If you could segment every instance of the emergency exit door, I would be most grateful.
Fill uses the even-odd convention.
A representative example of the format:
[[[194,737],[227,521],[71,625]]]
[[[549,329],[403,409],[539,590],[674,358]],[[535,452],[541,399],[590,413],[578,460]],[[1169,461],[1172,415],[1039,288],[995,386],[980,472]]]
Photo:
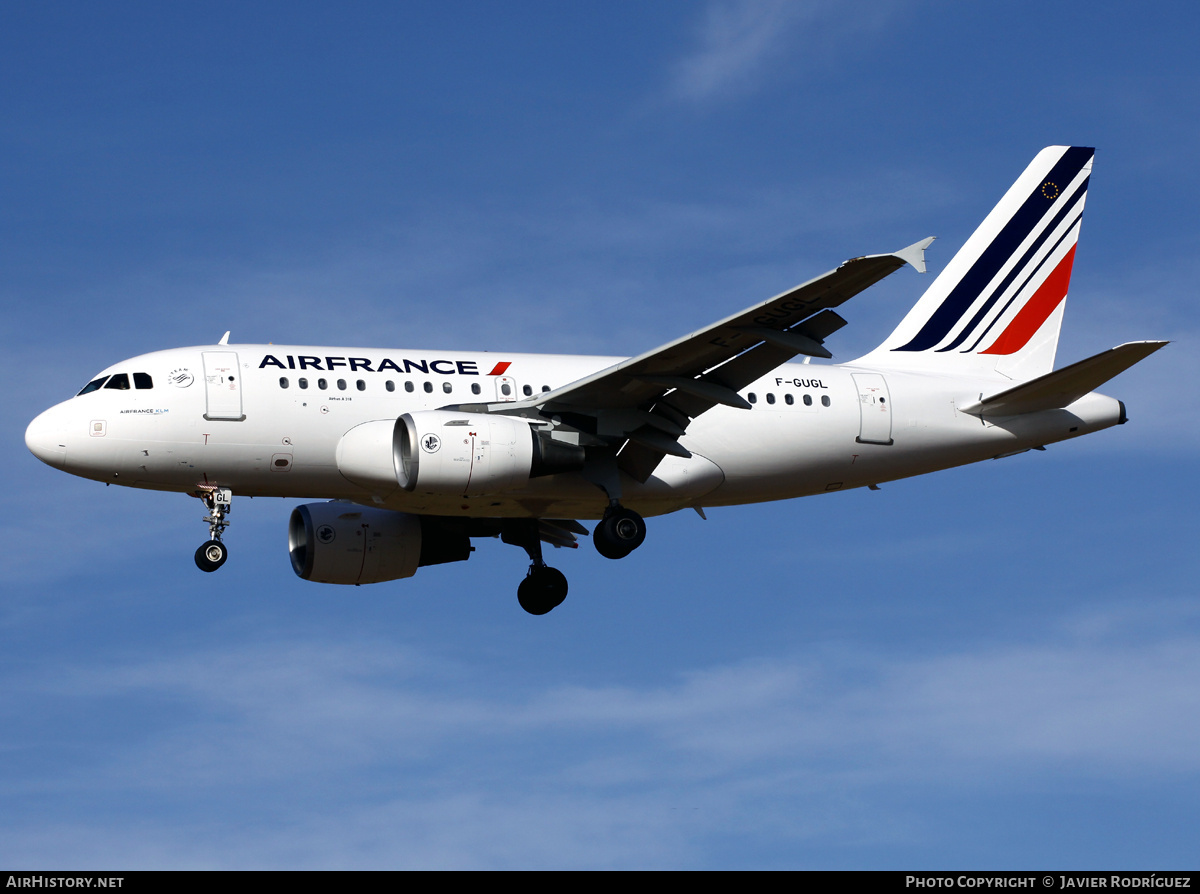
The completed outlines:
[[[888,445],[894,443],[891,436],[892,420],[890,396],[883,376],[878,374],[852,374],[858,394],[860,409],[860,434],[856,440],[860,443]]]

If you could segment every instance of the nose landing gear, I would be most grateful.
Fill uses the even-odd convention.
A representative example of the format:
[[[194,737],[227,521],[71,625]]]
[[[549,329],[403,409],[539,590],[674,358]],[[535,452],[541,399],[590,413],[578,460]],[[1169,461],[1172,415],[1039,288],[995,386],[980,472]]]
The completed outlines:
[[[232,492],[227,488],[215,488],[203,494],[201,498],[209,512],[202,520],[209,524],[210,539],[197,549],[194,557],[197,567],[204,572],[213,572],[222,566],[228,558],[228,550],[221,541],[223,531],[231,523],[226,519],[231,510]]]
[[[195,559],[197,567],[206,572],[213,572],[223,565],[228,556],[228,550],[221,541],[213,539],[204,543],[196,550]]]

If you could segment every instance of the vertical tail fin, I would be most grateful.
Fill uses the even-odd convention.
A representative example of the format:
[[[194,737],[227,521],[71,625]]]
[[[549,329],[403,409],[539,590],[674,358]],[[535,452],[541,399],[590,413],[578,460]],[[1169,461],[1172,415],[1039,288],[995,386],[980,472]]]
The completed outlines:
[[[864,364],[988,376],[998,374],[1022,382],[1052,370],[1094,152],[1091,148],[1057,146],[1042,149],[885,342],[861,360]]]

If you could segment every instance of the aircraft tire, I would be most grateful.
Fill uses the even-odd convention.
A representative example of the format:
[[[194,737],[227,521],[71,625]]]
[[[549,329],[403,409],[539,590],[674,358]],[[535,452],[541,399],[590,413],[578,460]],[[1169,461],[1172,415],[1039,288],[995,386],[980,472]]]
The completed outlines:
[[[593,541],[598,552],[603,556],[610,559],[622,559],[637,548],[644,542],[647,530],[645,522],[639,514],[628,509],[620,508],[603,518],[593,531]]]
[[[518,588],[518,602],[526,612],[535,615],[544,615],[563,602],[567,594],[568,584],[566,577],[555,568],[544,566],[532,568]]]
[[[228,558],[228,551],[224,544],[216,540],[209,540],[200,546],[196,551],[194,556],[197,567],[204,572],[213,572],[222,566]]]

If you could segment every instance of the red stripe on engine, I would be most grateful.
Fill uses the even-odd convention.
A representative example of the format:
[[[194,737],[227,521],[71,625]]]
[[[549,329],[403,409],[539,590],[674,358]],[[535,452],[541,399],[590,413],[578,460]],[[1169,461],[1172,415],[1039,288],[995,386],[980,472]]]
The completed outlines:
[[[979,353],[986,354],[1013,354],[1023,348],[1067,295],[1076,246],[1073,246],[991,346]]]
[[[500,362],[495,365],[495,367],[487,374],[491,376],[496,376],[504,374],[511,364],[511,362]]]

